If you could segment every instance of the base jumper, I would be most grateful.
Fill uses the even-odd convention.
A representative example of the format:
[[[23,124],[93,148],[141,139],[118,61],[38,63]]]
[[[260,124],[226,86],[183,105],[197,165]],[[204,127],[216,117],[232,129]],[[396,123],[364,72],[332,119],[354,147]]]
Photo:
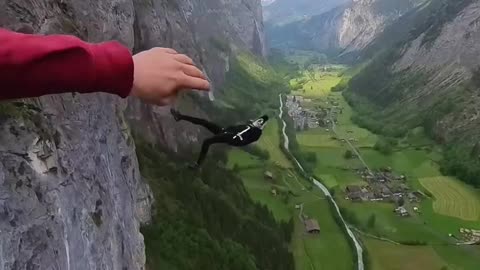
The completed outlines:
[[[197,162],[190,167],[195,168],[199,168],[208,152],[210,145],[217,143],[227,144],[235,147],[245,146],[257,141],[261,137],[263,129],[265,126],[269,118],[266,114],[255,120],[251,120],[245,124],[226,127],[221,127],[216,124],[204,119],[197,118],[182,114],[171,108],[171,113],[176,121],[184,120],[194,124],[199,125],[204,127],[215,135],[204,140],[202,146]]]

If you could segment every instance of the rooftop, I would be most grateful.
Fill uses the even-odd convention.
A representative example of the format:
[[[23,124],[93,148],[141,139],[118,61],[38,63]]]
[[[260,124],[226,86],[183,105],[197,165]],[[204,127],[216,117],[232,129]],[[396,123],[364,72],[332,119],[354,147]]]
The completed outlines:
[[[304,221],[306,230],[307,232],[320,231],[320,228],[318,222],[314,219],[308,219]]]

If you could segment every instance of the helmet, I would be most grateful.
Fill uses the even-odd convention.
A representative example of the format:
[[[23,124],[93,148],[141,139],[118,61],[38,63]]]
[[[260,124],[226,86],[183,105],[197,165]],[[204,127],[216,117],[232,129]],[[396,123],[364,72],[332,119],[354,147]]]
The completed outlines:
[[[270,118],[266,115],[264,115],[259,118],[253,121],[252,122],[252,126],[262,129],[263,129],[266,123],[269,119]]]

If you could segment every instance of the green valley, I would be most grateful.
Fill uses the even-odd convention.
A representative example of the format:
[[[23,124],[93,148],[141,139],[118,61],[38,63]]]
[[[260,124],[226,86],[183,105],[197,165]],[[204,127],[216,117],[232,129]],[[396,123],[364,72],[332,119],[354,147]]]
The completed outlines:
[[[332,210],[324,194],[296,172],[291,164],[280,150],[279,126],[274,120],[266,129],[262,139],[259,143],[260,147],[267,150],[270,154],[270,160],[262,160],[241,150],[232,150],[229,154],[229,166],[241,177],[246,188],[252,199],[268,207],[278,221],[287,222],[294,227],[290,248],[294,254],[296,269],[354,269],[354,255],[347,241],[346,236],[334,220]],[[320,229],[319,235],[306,233],[302,218],[317,219]]]
[[[328,67],[317,65],[299,73],[290,82],[294,98],[290,97],[290,114],[294,121],[302,121],[304,114],[306,123],[311,119],[319,120],[320,126],[305,128],[306,124],[295,125],[297,141],[306,166],[313,168],[313,175],[320,180],[332,191],[344,217],[356,232],[357,238],[361,239],[367,251],[367,268],[378,269],[476,269],[480,263],[480,250],[474,246],[460,244],[464,242],[468,243],[472,238],[462,229],[473,230],[480,230],[480,217],[477,212],[480,205],[480,192],[452,177],[444,177],[440,170],[439,163],[442,159],[443,152],[425,133],[421,128],[414,129],[401,138],[392,138],[374,134],[352,122],[356,113],[346,101],[341,92],[329,90],[342,80],[342,75],[347,73],[343,67],[326,71]],[[389,175],[381,184],[374,182],[378,175]],[[355,189],[369,199],[357,197],[354,192],[349,192],[349,188]],[[405,209],[405,216],[395,213],[395,209]],[[403,196],[392,194],[401,187]],[[371,177],[365,168],[364,161],[371,171]],[[385,191],[380,191],[382,187],[390,189],[392,193]],[[315,159],[307,158],[311,153],[315,153]],[[381,196],[389,196],[389,198],[376,199]]]

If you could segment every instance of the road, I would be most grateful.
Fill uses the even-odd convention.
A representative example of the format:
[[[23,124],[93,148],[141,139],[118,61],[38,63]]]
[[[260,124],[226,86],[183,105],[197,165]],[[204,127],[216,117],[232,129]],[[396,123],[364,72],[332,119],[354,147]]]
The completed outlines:
[[[347,224],[344,219],[337,204],[331,195],[327,187],[325,186],[319,181],[313,177],[310,178],[313,182],[324,194],[333,204],[337,212],[337,213],[346,229],[347,233],[354,243],[357,255],[357,260],[358,270],[364,270],[363,253],[363,249],[358,241],[352,231]],[[283,126],[282,131],[284,139],[284,149],[289,153],[289,139],[286,133],[286,123],[283,119],[283,103],[282,96],[283,95],[279,94],[280,103],[280,107],[279,118],[283,121]],[[293,155],[291,155],[299,168],[304,172],[305,172],[303,167]]]
[[[349,138],[341,138],[336,129],[336,124],[333,118],[333,110],[334,108],[332,107],[329,112],[329,118],[331,122],[331,129],[338,139],[345,139],[347,143],[351,149],[356,155],[368,171],[370,175],[374,175],[373,174],[370,168],[363,158],[362,156],[355,146],[350,142]]]

